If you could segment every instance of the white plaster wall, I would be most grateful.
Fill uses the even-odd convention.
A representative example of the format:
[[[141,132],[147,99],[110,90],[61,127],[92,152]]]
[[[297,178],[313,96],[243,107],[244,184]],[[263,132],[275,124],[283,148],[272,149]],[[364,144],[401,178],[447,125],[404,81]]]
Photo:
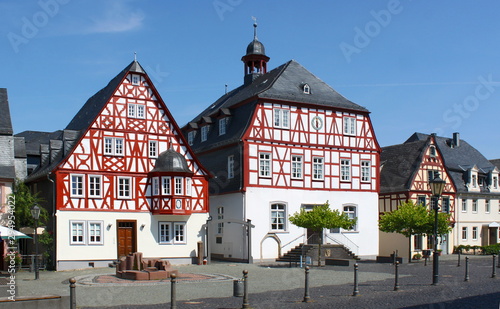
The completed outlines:
[[[283,248],[283,254],[304,240],[302,239],[294,240],[307,232],[305,229],[297,227],[287,222],[287,230],[283,232],[275,232],[270,230],[270,203],[275,202],[283,202],[288,205],[287,212],[288,216],[300,210],[302,204],[322,204],[329,200],[331,209],[343,210],[343,204],[351,203],[357,205],[358,225],[358,232],[347,233],[347,237],[359,246],[359,256],[372,257],[378,255],[378,242],[379,238],[378,227],[378,194],[369,192],[325,191],[316,191],[258,188],[248,188],[245,196],[246,204],[246,218],[251,219],[255,227],[252,234],[252,250],[254,259],[276,259],[274,244],[266,239],[270,233],[274,234],[280,239],[282,247],[293,240],[290,245]]]
[[[206,220],[209,214],[193,214],[189,216],[159,215],[153,215],[149,213],[125,212],[106,212],[84,211],[57,211],[56,215],[57,219],[57,229],[58,233],[57,242],[57,261],[85,260],[91,261],[98,260],[117,260],[117,225],[116,220],[137,220],[137,251],[142,252],[145,258],[184,258],[195,257],[197,253],[197,242],[202,241],[204,232],[202,226]],[[87,221],[103,221],[103,245],[70,245],[70,220]],[[158,223],[161,221],[176,222],[186,222],[186,244],[159,244],[158,239]],[[145,225],[143,229],[140,228],[143,223]]]

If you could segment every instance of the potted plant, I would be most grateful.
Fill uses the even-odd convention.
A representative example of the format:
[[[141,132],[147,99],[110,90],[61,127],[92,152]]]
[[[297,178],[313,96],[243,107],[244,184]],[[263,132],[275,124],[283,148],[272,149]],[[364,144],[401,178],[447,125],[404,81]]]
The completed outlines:
[[[22,257],[18,251],[9,251],[6,256],[5,254],[4,260],[7,264],[7,267],[9,267],[9,265],[13,265],[16,269],[19,269],[21,265],[22,259]]]
[[[423,256],[419,253],[415,253],[417,254],[414,254],[412,259],[415,260],[420,260],[422,257]]]
[[[441,256],[442,250],[443,249],[438,249],[437,251],[437,255],[440,256]]]

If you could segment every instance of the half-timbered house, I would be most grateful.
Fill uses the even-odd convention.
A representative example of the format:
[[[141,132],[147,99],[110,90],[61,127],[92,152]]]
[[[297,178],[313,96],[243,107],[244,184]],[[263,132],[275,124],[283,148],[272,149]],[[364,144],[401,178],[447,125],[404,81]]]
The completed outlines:
[[[498,229],[500,218],[500,210],[499,206],[500,192],[498,181],[498,169],[492,164],[478,151],[465,141],[461,140],[458,133],[454,133],[452,138],[441,137],[434,135],[415,133],[405,143],[382,148],[381,159],[381,182],[379,208],[380,214],[395,210],[402,203],[410,200],[417,204],[432,208],[431,190],[429,184],[437,171],[446,184],[438,204],[440,212],[450,213],[453,228],[450,234],[440,236],[438,240],[438,247],[444,254],[452,252],[454,246],[463,245],[485,245],[498,242]],[[408,257],[425,249],[433,248],[431,240],[421,235],[416,235],[409,240],[399,235],[380,232],[380,255],[387,255],[398,249],[400,256]]]
[[[139,63],[134,60],[105,87],[89,99],[64,130],[44,135],[52,137],[47,144],[40,144],[40,164],[27,179],[35,190],[42,192],[53,215],[53,220],[48,228],[55,236],[55,263],[58,270],[77,268],[105,266],[123,256],[138,251],[151,258],[167,258],[174,263],[191,263],[196,256],[198,241],[202,240],[203,226],[208,216],[208,174],[193,155],[171,114],[148,76]]]
[[[210,250],[212,257],[241,260],[259,260],[274,259],[300,244],[317,242],[320,238],[313,236],[311,232],[290,224],[287,217],[303,208],[307,209],[328,202],[331,208],[345,212],[350,216],[358,219],[357,224],[350,230],[324,230],[324,243],[341,243],[360,256],[375,256],[378,252],[377,206],[379,177],[379,148],[367,109],[348,100],[302,66],[296,61],[292,60],[268,72],[267,63],[270,58],[266,55],[264,46],[254,32],[254,39],[248,46],[242,60],[244,64],[244,84],[222,96],[182,128],[192,148],[202,163],[214,176],[210,185],[211,220],[209,224]]]

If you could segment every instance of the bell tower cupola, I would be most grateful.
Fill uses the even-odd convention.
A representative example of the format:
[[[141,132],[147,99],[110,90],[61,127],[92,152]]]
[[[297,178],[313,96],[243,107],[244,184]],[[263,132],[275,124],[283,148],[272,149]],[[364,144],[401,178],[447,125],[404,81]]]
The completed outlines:
[[[245,76],[244,77],[244,84],[248,84],[252,83],[254,79],[263,74],[267,73],[267,63],[270,58],[265,55],[265,49],[263,44],[258,40],[257,35],[257,24],[258,23],[254,22],[254,38],[252,42],[248,45],[246,51],[246,55],[241,59],[244,63]]]

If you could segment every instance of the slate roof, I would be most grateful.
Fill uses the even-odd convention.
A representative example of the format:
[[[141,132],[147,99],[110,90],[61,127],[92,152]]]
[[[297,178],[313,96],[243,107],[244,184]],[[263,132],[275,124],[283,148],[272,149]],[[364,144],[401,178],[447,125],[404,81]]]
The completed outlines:
[[[231,122],[228,126],[228,130],[226,134],[220,137],[216,134],[209,135],[207,142],[199,143],[199,136],[192,148],[197,152],[212,149],[225,144],[233,143],[241,139],[251,117],[254,107],[258,100],[277,100],[312,106],[339,109],[366,113],[370,112],[365,108],[347,99],[294,60],[290,61],[256,78],[252,83],[244,84],[222,96],[192,120],[188,125],[184,126],[182,130],[189,130],[190,126],[195,127],[206,117],[213,117],[222,111],[229,109],[231,113]],[[311,94],[305,94],[302,87],[307,83],[311,90]],[[231,108],[238,104],[238,109]]]
[[[430,135],[421,133],[414,133],[409,139],[402,144],[382,148],[381,161],[384,165],[382,169],[381,180],[381,192],[391,192],[403,190],[408,190],[411,178],[409,178],[418,166],[420,159],[423,154],[423,148],[428,141]],[[435,139],[436,147],[443,157],[443,161],[449,175],[452,179],[458,193],[464,193],[469,192],[465,186],[467,171],[474,166],[479,167],[479,174],[486,175],[496,167],[489,161],[477,150],[464,140],[460,140],[459,146],[452,146],[452,138],[436,136]]]
[[[7,89],[5,88],[0,88],[0,135],[13,135],[13,129],[11,120],[10,111],[8,100]]]
[[[381,178],[380,189],[381,193],[406,191],[410,189],[413,176],[419,165],[423,154],[423,151],[428,144],[428,140],[417,140],[417,141],[385,147],[382,148],[380,160],[382,168],[381,173]]]
[[[499,170],[500,168],[500,159],[493,159],[495,160],[490,160],[490,164],[491,163],[497,167]]]
[[[52,132],[30,131],[24,131],[15,135],[17,137],[23,137],[25,142],[25,149],[27,155],[40,156],[40,144],[49,144],[50,140],[61,139],[62,137],[62,130]]]
[[[86,130],[95,119],[121,82],[128,72],[146,73],[145,72],[141,65],[135,60],[124,69],[108,83],[108,85],[99,91],[89,99],[87,101],[66,127],[67,130]]]

